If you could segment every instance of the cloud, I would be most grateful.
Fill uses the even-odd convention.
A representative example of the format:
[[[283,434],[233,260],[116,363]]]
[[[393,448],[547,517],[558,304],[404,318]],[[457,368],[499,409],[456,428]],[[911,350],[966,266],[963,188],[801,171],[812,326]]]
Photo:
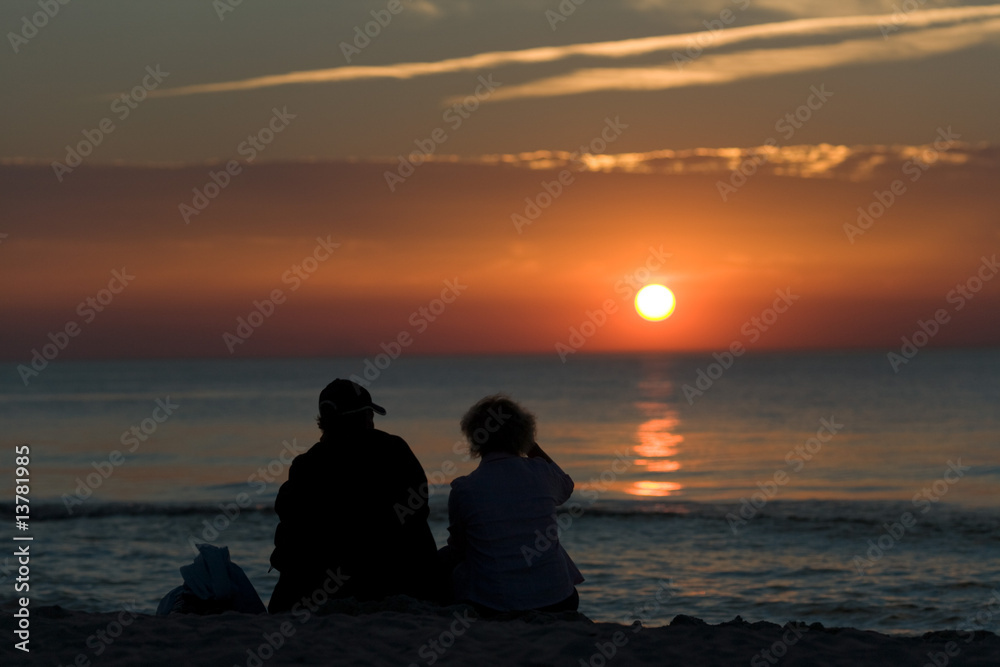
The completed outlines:
[[[919,145],[860,145],[850,146],[824,143],[781,146],[725,147],[703,147],[687,149],[662,149],[642,152],[590,154],[560,150],[546,150],[466,156],[447,154],[424,155],[426,163],[495,166],[532,170],[570,170],[587,172],[676,175],[727,175],[752,162],[756,173],[795,178],[822,178],[856,182],[871,180],[886,182],[898,177],[906,162],[915,160],[958,178],[1000,173],[1000,145],[957,141],[941,152],[931,143]],[[322,161],[307,159],[271,164],[276,170],[292,165],[351,165],[358,164],[397,165],[397,157]],[[176,170],[180,173],[194,167],[188,164],[140,163],[120,163],[112,169],[151,170]],[[49,169],[50,161],[0,157],[0,167],[16,168]],[[196,163],[198,167],[215,167],[219,162]]]
[[[509,166],[524,169],[546,170],[571,169],[576,171],[676,175],[727,175],[748,164],[756,173],[795,178],[823,178],[856,182],[872,180],[880,182],[898,178],[906,162],[915,161],[932,169],[946,171],[956,178],[976,174],[996,173],[1000,168],[1000,146],[967,144],[958,142],[941,151],[932,143],[914,146],[898,145],[849,146],[833,144],[684,149],[597,155],[545,150],[513,154],[497,154],[466,158],[450,155],[427,156],[427,161]]]
[[[715,7],[722,6],[734,10],[746,10],[752,8],[757,11],[794,17],[823,17],[889,13],[905,8],[909,3],[905,0],[839,0],[835,3],[828,0],[730,0],[729,4],[722,0],[713,7],[711,2],[707,4],[702,0],[623,0],[624,3],[635,11],[673,13],[682,12],[695,13],[700,16],[717,12]],[[949,0],[909,0],[909,2],[919,2],[919,9],[941,8],[954,6],[956,2]]]
[[[656,90],[705,85],[715,85],[761,77],[827,69],[858,64],[918,59],[959,50],[986,43],[997,43],[1000,32],[1000,18],[987,21],[901,33],[887,40],[880,37],[847,40],[834,44],[794,46],[783,48],[750,50],[724,54],[703,56],[690,61],[672,61],[662,65],[627,68],[591,68],[503,88],[492,95],[489,102],[534,97],[549,97],[614,90]]]
[[[904,4],[904,0],[840,0],[833,2],[826,0],[753,0],[753,6],[759,10],[767,10],[780,12],[792,16],[829,16],[891,12],[894,8]],[[920,6],[925,6],[928,0],[923,0]]]
[[[901,31],[890,33],[891,40],[871,39],[872,44],[898,40],[914,31],[924,34],[936,26],[966,26],[965,38],[970,42],[982,41],[975,36],[990,19],[1000,17],[1000,5],[915,11],[894,18],[892,14],[801,19],[789,21],[729,28],[715,32],[703,32],[506,51],[489,52],[432,62],[399,63],[381,66],[351,66],[292,72],[238,80],[159,89],[151,93],[150,97],[169,97],[242,91],[286,85],[332,83],[381,79],[401,80],[467,71],[488,70],[506,66],[554,63],[578,57],[617,59],[686,50],[694,44],[709,49],[771,39],[792,37],[800,39],[845,36],[860,32],[870,34],[885,25],[899,25]],[[643,68],[625,70],[649,83],[663,80],[663,75]],[[796,57],[802,46],[771,50],[774,56]],[[730,79],[713,80],[714,75],[701,72],[690,80],[705,82],[723,82]],[[606,77],[602,70],[580,70],[589,73],[585,78]],[[893,51],[903,56],[902,50],[897,46]],[[579,71],[566,76],[577,78]],[[511,96],[510,88],[504,95]]]
[[[428,0],[412,0],[408,5],[411,10],[430,17],[440,17],[443,13],[441,8],[436,4]]]

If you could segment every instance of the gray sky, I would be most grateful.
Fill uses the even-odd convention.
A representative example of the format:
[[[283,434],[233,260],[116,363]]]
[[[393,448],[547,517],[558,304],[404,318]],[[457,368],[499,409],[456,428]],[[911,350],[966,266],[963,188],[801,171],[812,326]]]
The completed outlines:
[[[4,85],[0,158],[48,162],[66,157],[66,145],[101,136],[87,162],[185,163],[238,157],[241,142],[267,126],[276,108],[296,117],[258,154],[262,160],[392,157],[407,152],[439,130],[435,153],[466,156],[546,150],[572,150],[595,137],[606,117],[619,117],[631,127],[615,145],[614,152],[757,146],[774,137],[782,144],[917,145],[933,142],[938,127],[952,126],[965,143],[998,142],[1000,5],[912,0],[918,10],[893,14],[891,1],[732,0],[700,1],[616,0],[611,2],[443,0],[345,2],[244,0],[228,12],[226,0],[107,0],[61,4],[53,17],[42,16],[39,1],[9,0],[0,5],[0,25],[6,34],[0,71]],[[832,93],[789,137],[778,132],[776,123],[809,101],[814,87]],[[115,95],[132,90],[143,101],[115,100]],[[448,114],[448,105],[465,100],[467,111]],[[367,27],[373,38],[356,38]]]

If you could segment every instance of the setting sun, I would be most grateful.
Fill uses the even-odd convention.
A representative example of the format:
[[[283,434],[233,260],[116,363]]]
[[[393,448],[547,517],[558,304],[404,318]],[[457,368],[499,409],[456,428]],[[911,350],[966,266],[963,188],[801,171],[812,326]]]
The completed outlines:
[[[640,289],[635,298],[635,304],[636,310],[640,316],[649,321],[658,321],[668,318],[673,313],[676,303],[674,295],[669,289],[662,285],[656,284],[651,284]]]

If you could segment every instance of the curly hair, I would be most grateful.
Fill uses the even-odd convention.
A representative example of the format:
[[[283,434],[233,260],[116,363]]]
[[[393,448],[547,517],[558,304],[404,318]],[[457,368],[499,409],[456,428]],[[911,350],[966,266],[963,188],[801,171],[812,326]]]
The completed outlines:
[[[480,457],[493,452],[504,452],[520,456],[527,453],[535,444],[536,422],[534,415],[523,408],[504,394],[495,394],[481,399],[466,412],[461,421],[461,429],[469,443],[470,453],[473,457]]]

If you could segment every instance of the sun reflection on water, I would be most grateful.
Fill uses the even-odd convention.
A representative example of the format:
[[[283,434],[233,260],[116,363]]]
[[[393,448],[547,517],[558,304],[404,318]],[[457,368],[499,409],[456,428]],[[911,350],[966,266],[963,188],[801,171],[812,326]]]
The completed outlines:
[[[663,479],[665,474],[678,472],[681,468],[681,463],[676,458],[685,437],[675,432],[680,423],[677,413],[665,402],[654,400],[637,404],[637,407],[649,418],[638,426],[635,437],[638,442],[633,451],[637,456],[633,463],[641,472],[656,473],[656,478],[633,482],[624,489],[625,493],[632,496],[661,497],[677,495],[685,488],[681,483]],[[658,397],[669,391],[670,382],[666,381],[646,381],[641,386],[646,390]]]
[[[676,482],[658,481],[640,481],[634,483],[629,487],[625,489],[625,492],[631,495],[644,496],[655,496],[660,497],[674,495],[683,489],[682,485]]]

